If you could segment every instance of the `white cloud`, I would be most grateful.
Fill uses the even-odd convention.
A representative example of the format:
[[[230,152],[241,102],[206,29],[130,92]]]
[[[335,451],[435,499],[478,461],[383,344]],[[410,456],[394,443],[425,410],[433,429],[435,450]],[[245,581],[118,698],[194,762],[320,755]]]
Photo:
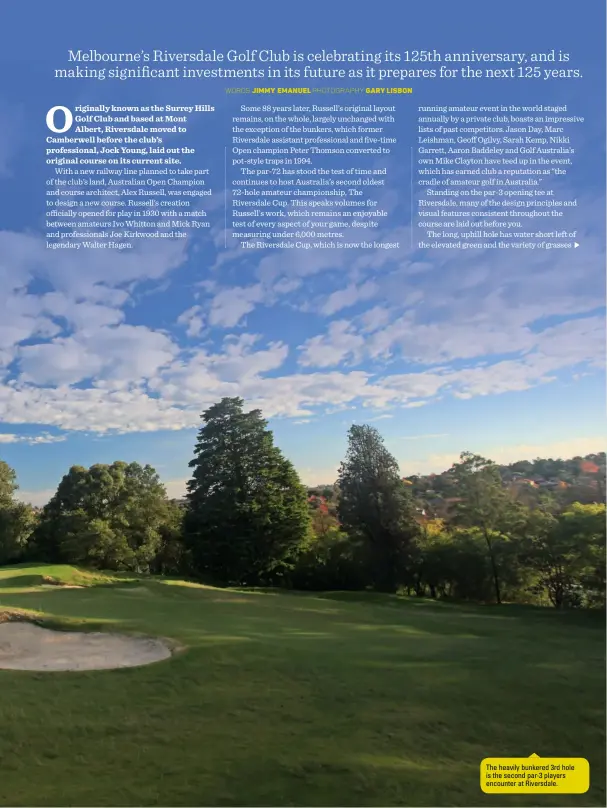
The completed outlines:
[[[186,326],[186,334],[191,337],[199,336],[204,327],[204,317],[202,313],[202,306],[196,305],[184,311],[178,318],[176,323]]]
[[[54,292],[45,294],[39,298],[40,309],[45,314],[54,318],[62,318],[71,326],[77,329],[84,329],[89,330],[119,324],[124,318],[124,314],[119,307],[82,301],[76,302],[63,293]]]
[[[176,240],[142,239],[140,244],[131,250],[112,253],[109,261],[104,250],[48,250],[44,238],[34,234],[0,231],[0,281],[4,271],[21,285],[32,278],[41,278],[49,281],[56,291],[66,293],[71,300],[85,299],[89,302],[109,303],[125,296],[124,290],[115,289],[120,285],[148,280],[158,280],[184,262],[187,247],[186,240]],[[7,287],[3,284],[3,292]]]
[[[133,327],[121,325],[125,315],[121,308],[129,299],[129,294],[121,285],[159,279],[183,261],[186,248],[184,243],[141,244],[129,252],[113,253],[110,260],[100,251],[53,251],[46,249],[45,238],[33,234],[2,231],[0,235],[0,287],[3,293],[0,302],[0,366],[8,367],[15,359],[21,360],[22,378],[41,384],[52,384],[74,382],[108,370],[120,346],[111,347],[112,340],[124,341],[124,348],[133,343]],[[52,286],[52,291],[36,294],[28,292],[29,284],[34,281]],[[144,328],[152,335],[148,344],[167,338]],[[22,342],[36,340],[39,344],[20,346]],[[111,355],[109,360],[98,354],[107,350]],[[136,358],[141,359],[141,350],[135,350]],[[144,362],[142,370],[148,372],[148,363]],[[123,329],[111,331],[111,325]],[[117,362],[125,367],[130,363]]]
[[[39,435],[31,436],[21,435],[13,433],[0,433],[0,444],[26,443],[31,445],[46,444],[61,442],[66,441],[66,436],[62,435],[53,436],[47,433],[43,433]]]
[[[160,430],[178,430],[198,425],[200,409],[192,406],[188,409],[150,395],[136,385],[99,384],[93,388],[81,389],[64,386],[39,388],[27,385],[20,388],[13,384],[0,387],[0,421],[9,424],[44,424],[68,431],[96,432],[101,434],[113,431],[120,432],[146,432]]]
[[[189,360],[173,363],[167,370],[156,377],[151,384],[152,389],[157,389],[166,399],[174,396],[177,401],[199,401],[202,395],[206,400],[209,396],[236,395],[238,390],[257,385],[261,380],[261,374],[278,369],[284,362],[288,354],[288,346],[283,343],[271,343],[265,348],[258,350],[252,350],[260,337],[250,334],[243,334],[236,337],[229,337],[224,340],[222,352],[213,354],[202,350],[195,352]]]
[[[234,287],[221,290],[213,298],[208,316],[210,326],[230,328],[239,324],[243,317],[254,309],[256,304],[264,300],[264,291],[261,283],[247,287]]]
[[[325,335],[316,336],[309,339],[300,347],[301,355],[299,361],[302,366],[325,367],[336,366],[342,362],[358,356],[364,344],[364,338],[355,332],[351,324],[344,320],[331,322]]]
[[[0,433],[0,444],[16,443],[20,440],[20,436],[15,434],[7,433]]]
[[[330,294],[321,307],[321,313],[325,315],[329,316],[343,309],[351,307],[358,303],[369,299],[376,295],[379,288],[375,282],[369,281],[358,286],[355,284],[351,284],[343,289],[337,291]]]
[[[0,365],[8,366],[15,357],[17,352],[17,345],[22,341],[34,338],[49,338],[60,332],[59,326],[43,314],[43,308],[39,299],[34,296],[23,293],[11,293],[7,290],[3,294],[0,300]]]
[[[153,375],[160,367],[169,363],[176,355],[178,349],[166,335],[142,326],[132,326],[123,324],[112,328],[106,327],[81,330],[76,335],[64,338],[56,338],[49,343],[27,346],[20,349],[19,356],[24,380],[38,385],[57,384],[74,384],[90,377],[136,380]]]
[[[390,322],[391,316],[390,310],[388,308],[380,306],[375,306],[363,314],[360,319],[362,324],[361,328],[363,332],[372,332],[382,327],[386,326]]]

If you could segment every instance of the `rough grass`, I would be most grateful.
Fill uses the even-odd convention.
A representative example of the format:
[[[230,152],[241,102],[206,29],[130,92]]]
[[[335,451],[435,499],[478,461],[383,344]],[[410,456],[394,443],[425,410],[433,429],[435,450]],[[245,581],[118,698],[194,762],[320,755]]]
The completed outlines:
[[[22,566],[0,569],[0,608],[34,613],[50,625],[136,632],[168,637],[188,648],[171,659],[142,668],[80,673],[33,673],[0,671],[0,804],[16,806],[246,805],[329,806],[525,806],[541,802],[551,806],[605,806],[605,755],[604,622],[595,616],[519,607],[469,607],[387,597],[341,594],[307,595],[221,590],[184,582],[92,573],[71,567]],[[483,795],[479,787],[479,763],[486,756],[521,756],[587,756],[591,764],[591,789],[587,794],[544,797]],[[43,576],[86,588],[78,589],[39,585]]]

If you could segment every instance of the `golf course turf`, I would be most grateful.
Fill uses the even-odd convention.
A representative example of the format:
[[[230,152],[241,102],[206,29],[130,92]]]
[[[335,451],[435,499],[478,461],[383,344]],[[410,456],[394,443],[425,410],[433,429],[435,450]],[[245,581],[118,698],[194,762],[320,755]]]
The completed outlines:
[[[511,606],[474,606],[361,593],[298,594],[214,589],[180,581],[90,573],[73,567],[24,566],[0,568],[0,611],[32,610],[45,626],[144,634],[166,638],[183,647],[169,659],[143,667],[87,672],[43,672],[0,671],[0,804],[16,806],[223,805],[364,806],[605,806],[605,739],[604,622],[601,615]],[[588,758],[592,785],[584,795],[484,795],[479,788],[479,764],[484,757],[532,755]],[[83,588],[43,585],[43,576]]]

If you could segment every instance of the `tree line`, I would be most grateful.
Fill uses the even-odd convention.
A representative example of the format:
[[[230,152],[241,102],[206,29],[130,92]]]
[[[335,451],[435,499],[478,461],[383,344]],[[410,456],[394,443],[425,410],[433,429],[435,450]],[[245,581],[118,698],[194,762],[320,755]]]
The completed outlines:
[[[595,502],[564,502],[548,491],[527,502],[512,489],[510,475],[490,460],[465,451],[443,476],[404,478],[376,428],[357,424],[349,429],[347,451],[334,486],[307,491],[292,464],[282,455],[260,410],[246,411],[242,398],[223,399],[202,413],[185,500],[171,500],[152,466],[121,462],[70,468],[52,498],[39,512],[16,499],[15,471],[0,460],[0,565],[28,561],[75,564],[101,569],[184,577],[224,586],[277,586],[306,590],[364,590],[495,603],[510,602],[549,604],[558,608],[599,607],[605,604],[605,507],[599,485]],[[436,489],[447,490],[449,507],[436,514]],[[585,468],[604,473],[604,455],[594,455]]]

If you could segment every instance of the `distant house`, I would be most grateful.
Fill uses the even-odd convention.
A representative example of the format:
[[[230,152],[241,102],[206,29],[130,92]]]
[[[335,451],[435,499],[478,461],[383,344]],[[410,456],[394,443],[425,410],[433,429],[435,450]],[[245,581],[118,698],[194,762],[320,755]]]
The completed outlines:
[[[585,460],[580,463],[580,469],[582,473],[587,474],[595,474],[599,472],[599,466],[591,461]]]
[[[551,479],[544,481],[541,485],[546,488],[555,488],[560,487],[561,480],[555,478],[551,478]]]
[[[511,484],[516,487],[523,486],[527,486],[537,488],[537,485],[535,481],[531,479],[525,478],[521,476],[518,478],[513,480]]]
[[[324,496],[316,495],[312,495],[308,497],[308,501],[309,505],[323,513],[328,513],[329,511],[326,498]]]
[[[452,497],[448,498],[433,500],[432,505],[436,515],[439,518],[448,518],[452,513],[455,506],[459,503],[463,501],[461,497]]]

